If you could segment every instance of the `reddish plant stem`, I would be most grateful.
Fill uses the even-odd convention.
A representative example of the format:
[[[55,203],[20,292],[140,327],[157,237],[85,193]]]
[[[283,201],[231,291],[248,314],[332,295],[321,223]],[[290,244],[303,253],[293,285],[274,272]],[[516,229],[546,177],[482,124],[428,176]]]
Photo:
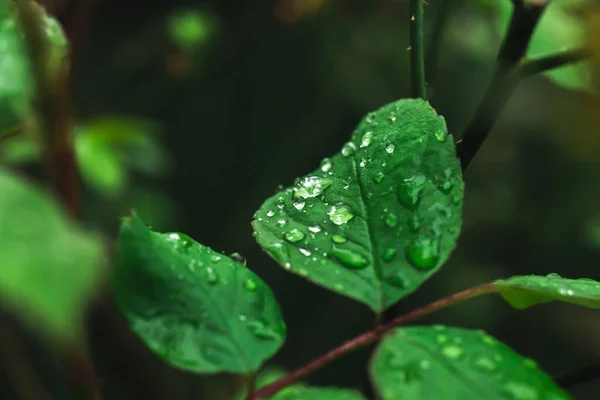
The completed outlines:
[[[397,318],[384,325],[380,325],[346,342],[285,376],[269,385],[257,391],[250,400],[262,399],[274,395],[279,391],[321,368],[351,351],[363,346],[379,340],[382,336],[392,329],[406,324],[416,319],[420,318],[447,307],[484,294],[492,293],[496,291],[495,287],[491,282],[473,287],[436,301]]]

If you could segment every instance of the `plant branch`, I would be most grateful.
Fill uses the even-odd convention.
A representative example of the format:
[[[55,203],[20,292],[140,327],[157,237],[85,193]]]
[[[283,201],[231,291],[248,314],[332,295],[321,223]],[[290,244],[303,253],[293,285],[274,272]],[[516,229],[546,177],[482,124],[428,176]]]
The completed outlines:
[[[412,97],[426,100],[426,94],[425,71],[424,61],[425,57],[424,52],[424,7],[423,0],[410,0],[410,24],[411,78],[411,83]]]
[[[378,326],[346,342],[285,376],[271,384],[257,391],[251,399],[262,399],[273,395],[279,391],[321,368],[349,352],[378,340],[390,330],[447,307],[484,294],[492,293],[496,291],[495,286],[491,283],[487,283],[467,289],[463,291],[436,301],[397,318],[387,324]]]
[[[485,140],[504,108],[510,96],[518,81],[517,75],[512,73],[524,57],[537,24],[547,5],[548,0],[524,0],[522,1],[513,1],[514,5],[509,27],[500,49],[496,62],[496,69],[491,81],[474,115],[457,144],[457,151],[463,170],[466,169]]]
[[[544,56],[524,59],[518,66],[518,74],[520,78],[523,78],[541,73],[585,60],[592,56],[591,50],[584,48],[580,48],[578,49],[571,49]]]
[[[40,125],[44,147],[44,154],[51,185],[68,211],[73,215],[77,213],[79,202],[79,187],[77,166],[73,147],[72,132],[68,94],[69,70],[66,65],[57,72],[53,67],[51,51],[46,39],[42,14],[44,10],[35,1],[27,0],[17,0],[16,5],[21,27],[25,35],[26,50],[31,61],[36,87],[36,107],[39,113]]]

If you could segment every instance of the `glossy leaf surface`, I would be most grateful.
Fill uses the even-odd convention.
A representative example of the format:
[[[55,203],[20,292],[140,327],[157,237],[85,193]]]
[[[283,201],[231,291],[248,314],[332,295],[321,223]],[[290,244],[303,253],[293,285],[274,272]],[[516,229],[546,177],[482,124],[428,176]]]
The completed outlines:
[[[386,337],[376,350],[370,369],[371,378],[382,400],[412,399],[427,400],[564,400],[571,398],[555,385],[549,377],[537,367],[535,362],[517,354],[508,347],[482,332],[469,330],[437,326],[435,327],[421,327],[399,328]]]
[[[0,297],[36,328],[36,331],[47,331],[56,338],[67,340],[78,338],[83,320],[83,312],[92,296],[105,263],[102,243],[97,237],[89,235],[76,228],[51,196],[5,170],[0,169]]]
[[[579,305],[592,308],[600,308],[600,282],[585,278],[579,279],[569,279],[563,278],[556,274],[550,274],[546,276],[517,276],[504,280],[499,280],[494,283],[499,292],[508,303],[513,307],[517,309],[525,309],[538,304],[542,304],[554,301],[560,301]]]
[[[404,99],[385,106],[364,118],[342,150],[330,159],[325,159],[317,170],[297,181],[295,185],[268,199],[256,214],[253,225],[258,243],[285,268],[314,282],[366,304],[377,312],[381,312],[413,291],[445,262],[455,245],[460,230],[463,192],[462,176],[452,137],[448,136],[444,120],[423,100]]]
[[[123,221],[118,242],[118,266],[114,282],[117,301],[135,333],[143,340],[148,347],[170,364],[183,369],[200,373],[213,373],[220,372],[247,373],[257,370],[261,364],[278,350],[285,338],[285,326],[276,300],[268,286],[251,271],[235,261],[200,244],[183,234],[175,233],[160,234],[150,231],[136,215]]]

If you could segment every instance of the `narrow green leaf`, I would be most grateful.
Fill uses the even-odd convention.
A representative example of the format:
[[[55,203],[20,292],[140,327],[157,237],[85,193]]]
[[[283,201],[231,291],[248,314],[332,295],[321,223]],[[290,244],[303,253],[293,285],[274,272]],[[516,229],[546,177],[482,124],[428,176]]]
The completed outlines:
[[[436,326],[423,327],[398,328],[385,338],[376,351],[370,367],[371,378],[382,400],[412,399],[427,400],[564,400],[571,398],[557,387],[548,376],[537,367],[534,361],[520,356],[508,347],[481,331]]]
[[[415,290],[418,286],[441,267],[454,247],[460,230],[463,192],[462,174],[452,137],[448,136],[444,119],[436,114],[429,104],[421,100],[405,99],[387,105],[365,117],[341,151],[330,159],[325,159],[317,170],[300,180],[293,186],[268,199],[256,213],[253,225],[258,243],[285,268],[316,283],[366,304],[377,312],[381,312]]]
[[[79,338],[83,312],[90,300],[104,266],[103,245],[97,237],[86,234],[75,227],[50,195],[41,191],[4,170],[0,168],[0,297],[38,330],[60,339],[71,340]]]
[[[538,304],[542,304],[554,301],[560,301],[592,308],[600,308],[600,282],[585,278],[579,279],[569,279],[563,278],[557,274],[550,274],[546,276],[517,276],[504,280],[498,280],[494,284],[501,295],[511,306],[517,309],[525,309]]]
[[[177,233],[160,234],[151,231],[134,215],[123,222],[118,241],[118,266],[114,282],[116,299],[133,330],[149,348],[170,364],[183,369],[199,373],[215,373],[219,372],[248,373],[257,370],[265,360],[274,355],[284,342],[286,329],[277,302],[268,286],[251,271],[227,257],[201,245],[185,235]]]

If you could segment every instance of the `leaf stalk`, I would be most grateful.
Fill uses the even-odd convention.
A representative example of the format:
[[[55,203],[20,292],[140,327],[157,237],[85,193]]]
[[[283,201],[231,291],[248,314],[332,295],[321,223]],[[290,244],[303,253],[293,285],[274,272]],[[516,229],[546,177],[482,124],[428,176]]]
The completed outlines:
[[[426,100],[425,62],[424,45],[424,7],[423,0],[410,0],[410,43],[411,83],[412,97]]]

